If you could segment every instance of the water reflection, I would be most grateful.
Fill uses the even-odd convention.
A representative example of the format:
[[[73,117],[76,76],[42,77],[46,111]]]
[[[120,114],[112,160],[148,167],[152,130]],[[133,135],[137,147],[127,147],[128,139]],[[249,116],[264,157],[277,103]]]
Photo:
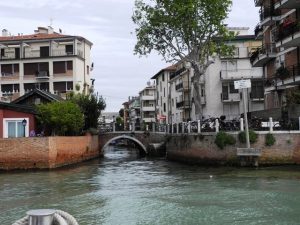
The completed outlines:
[[[104,158],[83,163],[79,165],[51,171],[0,173],[0,225],[10,224],[23,216],[27,210],[37,208],[58,208],[69,212],[77,218],[81,225],[116,224],[235,224],[285,224],[290,225],[299,223],[298,211],[300,210],[300,179],[299,167],[278,167],[262,168],[257,170],[232,168],[208,168],[184,165],[165,161],[164,159],[154,159],[140,158],[138,152],[133,149],[111,147],[106,150]]]

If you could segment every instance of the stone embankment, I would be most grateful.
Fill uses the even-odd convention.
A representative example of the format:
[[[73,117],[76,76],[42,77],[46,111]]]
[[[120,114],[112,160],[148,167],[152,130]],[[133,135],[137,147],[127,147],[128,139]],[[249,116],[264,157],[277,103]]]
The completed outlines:
[[[223,149],[219,149],[214,142],[215,140],[215,135],[196,135],[181,135],[169,136],[166,144],[167,152],[167,159],[174,160],[193,164],[206,165],[240,165],[240,161],[237,155],[237,147],[245,147],[245,144],[237,142],[234,146],[227,146]],[[250,147],[261,149],[261,155],[258,159],[259,165],[277,165],[300,164],[300,133],[291,133],[287,132],[283,133],[273,133],[276,140],[275,144],[271,146],[265,146],[265,139],[266,133],[261,132],[258,136],[257,142]],[[232,135],[238,140],[236,133]]]
[[[87,135],[88,136],[64,137],[47,137],[25,138],[18,138],[0,139],[0,170],[26,169],[48,169],[55,168],[80,162],[98,157],[102,154],[99,144],[99,137]]]

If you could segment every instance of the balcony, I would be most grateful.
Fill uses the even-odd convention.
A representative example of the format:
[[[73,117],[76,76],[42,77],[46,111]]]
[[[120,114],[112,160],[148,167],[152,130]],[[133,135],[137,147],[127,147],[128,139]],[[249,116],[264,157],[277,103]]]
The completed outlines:
[[[279,1],[275,3],[275,9],[289,9],[300,8],[300,4],[299,0],[279,0]]]
[[[2,81],[18,80],[19,78],[19,72],[10,73],[2,72],[1,73],[1,81]]]
[[[273,5],[268,7],[262,7],[259,13],[260,13],[260,26],[269,26],[275,24],[275,22],[280,20],[281,16],[280,17],[281,13],[280,10],[275,10]]]
[[[262,38],[263,36],[263,28],[259,23],[255,28],[254,32],[255,34],[256,39]]]
[[[186,82],[182,82],[180,83],[175,86],[175,90],[178,92],[185,91],[189,90],[188,83]]]
[[[275,44],[266,44],[264,45],[263,45],[251,54],[250,58],[250,62],[251,62],[253,67],[260,67],[264,66],[267,62],[274,58],[276,58],[277,52],[277,50]]]
[[[261,6],[262,6],[263,0],[254,0],[255,5],[256,7]]]
[[[299,85],[300,83],[300,64],[298,65],[294,65],[287,67],[283,67],[282,69],[278,69],[275,75],[267,79],[265,83],[266,90],[268,91],[289,85]]]
[[[38,71],[36,74],[36,79],[39,80],[48,80],[49,78],[49,72],[47,71]]]
[[[251,91],[250,96],[251,101],[256,102],[264,101],[264,93],[262,92],[260,93],[256,92],[252,92]]]
[[[263,72],[262,68],[254,68],[250,69],[246,69],[228,70],[221,70],[220,73],[220,80],[223,81],[228,81],[232,80],[232,81],[236,80],[245,79],[262,78],[263,76]]]
[[[179,109],[187,109],[191,108],[191,105],[189,101],[181,101],[176,103],[176,108]]]
[[[184,67],[183,67],[174,72],[170,74],[170,80],[182,74],[188,70]]]
[[[141,108],[143,109],[141,110],[146,112],[147,110],[147,112],[151,111],[155,111],[155,107],[151,105],[145,105]]]
[[[149,101],[153,100],[154,101],[155,100],[155,96],[153,95],[142,95],[141,100],[144,101]]]
[[[286,22],[288,23],[284,23],[280,26],[279,27],[275,35],[276,42],[276,47],[286,47],[284,48],[291,47],[299,47],[300,45],[300,23],[298,22]]]
[[[221,101],[224,103],[236,102],[240,102],[241,98],[240,93],[228,93],[224,92],[226,93],[221,93]]]
[[[148,116],[147,117],[143,117],[142,120],[146,123],[155,122],[155,117],[153,116],[154,117]]]

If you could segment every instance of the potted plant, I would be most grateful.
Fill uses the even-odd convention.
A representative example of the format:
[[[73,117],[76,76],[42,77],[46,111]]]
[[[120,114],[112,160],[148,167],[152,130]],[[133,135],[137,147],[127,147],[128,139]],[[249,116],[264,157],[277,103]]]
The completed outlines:
[[[283,80],[289,77],[289,70],[285,67],[283,65],[277,69],[277,74],[280,79]]]

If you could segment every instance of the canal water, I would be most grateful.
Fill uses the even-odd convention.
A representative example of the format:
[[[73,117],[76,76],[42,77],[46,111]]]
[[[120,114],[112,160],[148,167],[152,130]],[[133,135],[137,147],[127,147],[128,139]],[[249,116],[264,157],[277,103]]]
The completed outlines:
[[[65,210],[75,216],[81,225],[147,225],[163,224],[180,225],[190,225],[194,224],[209,225],[250,225],[254,224],[291,225],[300,224],[300,167],[273,167],[257,169],[246,169],[222,167],[216,168],[209,168],[184,165],[167,161],[163,159],[155,159],[139,158],[133,150],[118,148],[113,148],[107,150],[104,158],[83,163],[76,166],[50,171],[14,172],[0,173],[0,225],[10,225],[16,220],[24,216],[27,210],[39,208],[53,208]]]

